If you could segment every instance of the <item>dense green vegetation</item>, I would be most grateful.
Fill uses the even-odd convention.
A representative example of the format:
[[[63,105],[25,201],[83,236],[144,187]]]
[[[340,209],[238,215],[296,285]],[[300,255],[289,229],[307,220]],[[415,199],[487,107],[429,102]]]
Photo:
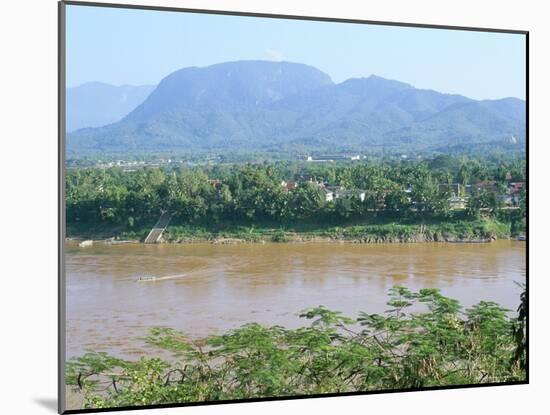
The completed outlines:
[[[214,239],[220,237],[234,237],[250,240],[263,239],[281,241],[300,235],[367,240],[379,237],[406,239],[417,234],[425,234],[429,240],[454,236],[482,239],[506,236],[523,232],[525,225],[525,195],[524,191],[515,209],[504,209],[498,195],[505,192],[508,181],[525,181],[525,164],[522,158],[483,160],[461,157],[440,156],[427,160],[414,161],[381,159],[356,162],[327,163],[277,162],[250,164],[210,164],[173,168],[143,167],[128,171],[121,168],[103,168],[69,169],[66,176],[66,206],[68,235],[99,236],[114,236],[142,239],[164,210],[175,214],[165,237],[169,240],[196,239]],[[468,201],[464,209],[453,209],[450,202],[451,190],[442,190],[441,184],[457,183],[472,190],[463,195]],[[336,186],[345,196],[326,201],[325,191]],[[475,183],[494,180],[493,192],[476,188]],[[280,185],[284,180],[297,182],[296,188],[288,189]]]
[[[522,295],[517,317],[510,317],[510,313],[494,303],[483,301],[465,310],[456,300],[443,296],[437,289],[423,289],[415,293],[403,287],[393,287],[389,293],[388,310],[383,314],[360,313],[355,320],[321,306],[304,310],[299,316],[312,321],[309,326],[290,330],[280,326],[266,327],[251,322],[227,333],[193,341],[183,333],[167,328],[153,328],[146,340],[149,345],[174,355],[169,359],[143,357],[137,361],[128,361],[102,353],[90,352],[66,363],[67,384],[83,392],[85,408],[97,408],[285,396],[413,388],[522,381],[526,380],[526,296]]]

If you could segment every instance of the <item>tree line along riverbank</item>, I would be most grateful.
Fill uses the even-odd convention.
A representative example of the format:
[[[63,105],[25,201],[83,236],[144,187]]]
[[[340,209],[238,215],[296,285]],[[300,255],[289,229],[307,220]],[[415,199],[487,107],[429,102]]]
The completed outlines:
[[[142,241],[163,212],[170,212],[171,221],[162,238],[168,242],[230,239],[279,242],[322,239],[331,240],[354,240],[362,242],[402,242],[484,240],[514,236],[525,232],[526,203],[525,164],[523,158],[480,160],[461,157],[441,156],[426,160],[375,160],[316,165],[297,162],[269,162],[252,164],[200,165],[171,168],[146,167],[134,170],[119,168],[103,168],[69,169],[66,176],[66,214],[67,236],[97,239],[111,238]]]

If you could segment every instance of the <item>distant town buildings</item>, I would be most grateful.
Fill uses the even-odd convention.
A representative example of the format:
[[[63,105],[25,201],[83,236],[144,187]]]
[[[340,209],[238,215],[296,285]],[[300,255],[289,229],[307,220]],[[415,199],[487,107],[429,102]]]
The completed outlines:
[[[439,187],[439,191],[442,193],[446,192],[450,192],[455,195],[462,195],[466,194],[466,188],[464,185],[457,183],[453,183],[451,184],[440,184]]]
[[[524,189],[525,182],[509,182],[506,184],[502,183],[498,184],[495,180],[484,180],[478,182],[473,185],[463,185],[458,183],[448,184],[440,184],[438,189],[442,192],[450,192],[449,202],[452,209],[462,209],[466,208],[468,199],[473,195],[480,192],[494,194],[501,203],[508,207],[517,207],[520,202],[521,194]],[[506,178],[511,180],[511,175],[507,174]]]
[[[484,191],[493,193],[497,193],[498,191],[497,187],[496,182],[495,180],[484,180],[479,182],[474,185],[475,190],[480,191]]]
[[[282,186],[284,191],[287,192],[288,192],[298,187],[298,183],[294,181],[288,181],[288,182],[283,180],[281,183],[281,187]]]
[[[211,185],[216,189],[220,189],[222,184],[222,181],[218,179],[209,179],[208,182]]]
[[[358,161],[361,159],[361,155],[330,155],[314,156],[308,155],[301,158],[307,162],[316,162],[321,163],[341,161],[349,160],[352,161]]]
[[[505,205],[510,206],[517,206],[519,205],[522,192],[525,190],[525,182],[509,182],[505,193],[499,196],[500,201]]]
[[[288,192],[296,188],[301,185],[310,184],[319,188],[323,194],[326,202],[332,202],[338,199],[350,199],[356,196],[362,203],[366,197],[366,192],[361,190],[348,190],[341,186],[328,186],[324,183],[319,181],[314,181],[312,177],[308,175],[305,176],[301,175],[297,181],[287,181],[283,180],[280,184],[284,192]]]
[[[358,197],[362,203],[364,202],[366,195],[365,191],[359,190],[348,190],[341,186],[331,186],[326,189],[332,192],[334,200],[339,199],[351,199],[354,197]]]
[[[450,209],[456,210],[465,209],[467,205],[467,199],[464,197],[459,196],[455,195],[452,195],[449,199],[449,205]]]
[[[322,191],[325,197],[325,201],[328,202],[333,202],[334,200],[334,195],[333,191],[330,190],[323,186],[322,189]]]

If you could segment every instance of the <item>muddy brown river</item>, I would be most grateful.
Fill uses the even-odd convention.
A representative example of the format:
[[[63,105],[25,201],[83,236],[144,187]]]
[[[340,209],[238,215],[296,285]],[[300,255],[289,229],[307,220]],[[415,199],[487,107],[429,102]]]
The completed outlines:
[[[489,244],[350,244],[328,243],[215,245],[206,243],[196,244],[151,245],[133,244],[109,245],[100,243],[86,249],[68,241],[66,251],[67,357],[77,356],[88,350],[105,351],[131,359],[151,352],[139,338],[152,326],[168,326],[184,331],[194,338],[225,331],[253,321],[268,325],[279,324],[292,328],[307,323],[296,316],[301,309],[321,304],[355,318],[359,310],[372,313],[385,311],[388,289],[395,285],[403,285],[415,290],[426,287],[433,287],[469,306],[483,300],[491,300],[515,311],[521,290],[513,281],[525,282],[526,250],[525,242],[497,241]],[[159,281],[136,281],[140,277],[170,277]]]

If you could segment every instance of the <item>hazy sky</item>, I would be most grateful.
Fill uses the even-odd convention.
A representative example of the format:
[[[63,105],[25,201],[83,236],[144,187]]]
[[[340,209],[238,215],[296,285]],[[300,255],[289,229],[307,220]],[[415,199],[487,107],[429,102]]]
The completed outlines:
[[[175,70],[190,66],[207,66],[219,62],[250,59],[281,60],[309,64],[327,73],[336,83],[354,77],[366,77],[372,74],[409,83],[418,88],[434,89],[442,92],[457,93],[476,99],[500,98],[511,96],[525,99],[525,39],[523,35],[339,23],[289,20],[108,8],[68,5],[67,10],[67,87],[73,87],[92,80],[115,84],[156,84],[164,77]]]

